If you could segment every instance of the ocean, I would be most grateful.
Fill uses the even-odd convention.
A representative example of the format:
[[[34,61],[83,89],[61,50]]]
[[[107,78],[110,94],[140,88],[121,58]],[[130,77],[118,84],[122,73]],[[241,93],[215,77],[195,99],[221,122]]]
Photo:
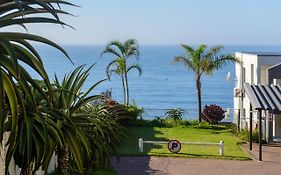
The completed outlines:
[[[141,45],[139,63],[144,71],[139,78],[138,72],[133,70],[129,75],[130,101],[137,104],[139,107],[143,107],[145,111],[143,118],[147,119],[151,119],[157,116],[164,116],[167,109],[176,108],[183,108],[185,111],[185,119],[197,119],[197,99],[194,75],[193,71],[186,69],[182,64],[173,64],[172,61],[175,56],[184,54],[183,49],[178,45]],[[63,46],[75,64],[74,65],[61,53],[55,49],[48,46],[38,45],[37,48],[43,60],[46,69],[52,80],[55,74],[60,78],[74,69],[78,66],[85,64],[88,66],[95,64],[92,70],[84,89],[85,90],[99,80],[106,78],[106,65],[115,58],[110,55],[105,55],[101,58],[100,55],[105,46],[103,45],[67,45]],[[232,121],[233,99],[233,90],[235,83],[234,64],[228,64],[216,71],[210,76],[202,76],[202,106],[212,104],[216,104],[230,110],[230,115],[224,121]],[[119,77],[114,74],[111,80],[104,82],[94,89],[92,94],[99,94],[107,90],[112,91],[112,98],[123,104],[123,96],[122,85]],[[281,46],[254,46],[232,45],[226,47],[223,52],[233,54],[237,51],[266,52],[281,52]],[[226,78],[229,71],[231,75],[231,80],[227,82]],[[37,79],[38,75],[31,71],[31,74]],[[133,59],[130,61],[134,62],[137,61]]]

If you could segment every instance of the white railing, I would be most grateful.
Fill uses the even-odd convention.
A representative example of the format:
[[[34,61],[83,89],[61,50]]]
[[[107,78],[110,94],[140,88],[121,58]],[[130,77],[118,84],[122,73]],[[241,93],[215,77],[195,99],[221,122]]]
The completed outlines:
[[[222,141],[219,142],[221,143],[217,143],[203,142],[179,142],[182,144],[194,145],[198,145],[215,146],[219,146],[219,151],[221,156],[225,155],[224,154],[224,142]],[[139,151],[142,152],[143,152],[143,145],[144,143],[151,144],[167,144],[170,142],[168,141],[144,141],[141,137],[139,140]]]

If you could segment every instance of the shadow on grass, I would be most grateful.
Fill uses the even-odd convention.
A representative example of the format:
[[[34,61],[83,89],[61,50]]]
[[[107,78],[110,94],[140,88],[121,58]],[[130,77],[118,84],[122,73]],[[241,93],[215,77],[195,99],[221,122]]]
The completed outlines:
[[[127,127],[126,133],[127,137],[123,138],[122,143],[120,154],[122,156],[119,165],[118,163],[114,164],[115,169],[117,170],[119,174],[127,174],[142,175],[165,174],[165,172],[160,172],[151,168],[149,164],[151,159],[150,160],[150,156],[177,157],[200,158],[208,158],[212,159],[216,158],[220,159],[237,160],[249,160],[249,158],[240,156],[224,156],[203,154],[183,153],[173,154],[168,152],[158,153],[153,151],[167,145],[151,144],[144,144],[144,152],[139,152],[138,141],[140,137],[145,141],[167,141],[168,139],[169,133],[166,133],[167,130],[151,127]],[[211,128],[204,128],[210,130],[210,134],[212,132],[218,134],[221,132],[227,132],[228,128],[221,126],[215,126]],[[191,129],[192,132],[199,133],[197,132],[201,130],[195,131]],[[206,134],[206,131],[203,130],[203,133]]]
[[[231,126],[219,125],[214,125],[204,124],[200,124],[202,125],[193,126],[193,128],[204,129],[206,129],[211,130],[209,129],[216,131],[226,131],[232,128],[229,127]]]
[[[153,149],[159,149],[163,146],[162,145],[156,144],[144,144],[144,151],[142,152],[139,151],[139,147],[138,142],[139,138],[141,138],[145,141],[165,141],[168,139],[164,137],[159,136],[164,134],[163,133],[159,131],[155,130],[155,128],[151,127],[127,127],[127,130],[125,134],[126,135],[128,135],[122,139],[121,145],[120,156],[122,156],[119,162],[113,161],[113,165],[116,170],[117,170],[119,174],[126,174],[143,175],[164,174],[162,175],[166,174],[164,172],[160,172],[157,170],[152,169],[149,165],[150,161],[150,156],[147,156],[149,152]],[[142,156],[140,157],[135,157],[137,156]]]
[[[193,126],[193,128],[207,130],[211,132],[213,134],[229,133],[232,133],[233,129],[233,126],[229,124],[224,125],[220,124],[212,125],[204,123],[201,124],[196,126]]]
[[[121,146],[121,152],[120,150],[121,156],[144,156],[148,154],[152,149],[159,149],[164,145],[154,144],[146,144],[142,145],[144,146],[143,152],[139,152],[139,147],[138,142],[139,138],[141,138],[145,141],[168,141],[167,138],[163,137],[160,137],[160,135],[164,135],[163,132],[155,130],[155,128],[153,127],[127,127],[127,129],[126,133],[127,137],[123,138]]]

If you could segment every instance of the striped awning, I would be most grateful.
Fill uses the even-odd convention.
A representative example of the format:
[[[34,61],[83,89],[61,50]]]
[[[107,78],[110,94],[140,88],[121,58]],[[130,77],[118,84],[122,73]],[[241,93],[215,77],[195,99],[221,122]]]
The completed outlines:
[[[251,103],[254,108],[254,109],[261,110],[269,110],[273,112],[281,112],[281,86],[279,85],[251,85],[247,83],[244,83],[244,88],[246,93],[249,98]]]

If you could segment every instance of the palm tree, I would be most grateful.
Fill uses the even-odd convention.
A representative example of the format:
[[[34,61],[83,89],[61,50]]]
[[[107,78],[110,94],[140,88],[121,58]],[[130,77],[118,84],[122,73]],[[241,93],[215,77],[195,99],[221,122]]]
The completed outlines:
[[[102,55],[108,53],[114,55],[116,58],[108,64],[106,70],[109,80],[113,72],[119,76],[120,76],[122,83],[124,98],[124,103],[125,105],[129,105],[129,91],[128,76],[128,72],[132,70],[132,69],[136,69],[139,73],[139,77],[141,75],[142,71],[142,70],[139,64],[136,64],[128,65],[128,59],[131,57],[136,57],[138,60],[139,54],[139,46],[137,40],[133,39],[129,39],[122,43],[123,42],[117,41],[112,41],[107,44],[105,49],[102,53]]]
[[[195,74],[196,87],[197,91],[198,103],[198,112],[199,122],[201,122],[202,121],[201,116],[201,78],[203,74],[207,75],[211,75],[214,71],[220,68],[228,62],[239,62],[236,58],[231,55],[227,54],[219,54],[220,52],[224,47],[222,46],[218,46],[212,47],[208,49],[207,45],[202,44],[197,48],[196,49],[191,47],[191,46],[184,44],[181,45],[184,50],[186,54],[185,56],[176,56],[174,59],[174,63],[180,63],[184,64],[185,67],[192,70]]]
[[[65,51],[59,46],[53,42],[43,37],[25,32],[5,32],[4,30],[12,26],[19,26],[26,30],[27,30],[26,24],[47,23],[52,24],[67,25],[61,21],[58,15],[61,14],[69,14],[60,8],[60,4],[73,5],[63,0],[20,0],[2,0],[0,3],[0,142],[2,143],[4,132],[9,131],[9,147],[5,161],[6,168],[5,173],[8,173],[9,164],[21,141],[23,145],[21,152],[26,159],[24,160],[25,166],[22,171],[26,171],[24,168],[29,168],[34,158],[34,152],[32,152],[34,144],[32,141],[34,135],[33,130],[35,120],[34,116],[39,110],[35,95],[38,91],[47,102],[50,106],[51,104],[53,96],[53,91],[47,74],[40,56],[30,41],[49,45],[58,49],[64,53],[68,57]],[[31,77],[27,71],[22,66],[21,68],[22,63],[29,66],[32,69],[45,81],[48,90],[44,92]],[[36,163],[36,168],[41,162],[42,156],[37,154]],[[22,129],[26,131],[25,136],[19,139]],[[33,88],[36,89],[36,93],[30,90]],[[9,126],[8,128],[3,126],[5,125]],[[27,112],[32,109],[31,113]],[[36,136],[43,136],[42,134]],[[26,105],[28,102],[29,106]]]

